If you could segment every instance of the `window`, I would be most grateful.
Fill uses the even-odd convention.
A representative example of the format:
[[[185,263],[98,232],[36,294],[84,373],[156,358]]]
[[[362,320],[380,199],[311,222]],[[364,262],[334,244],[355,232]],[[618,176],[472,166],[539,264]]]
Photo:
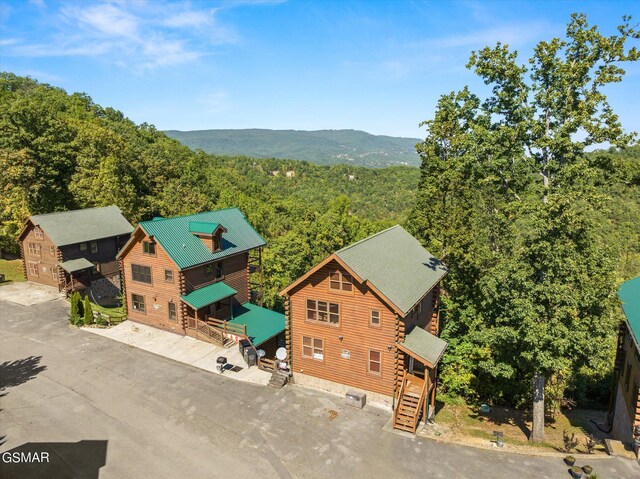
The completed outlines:
[[[218,234],[213,237],[213,252],[220,251],[222,248],[221,236]]]
[[[164,272],[164,278],[165,282],[169,283],[173,283],[174,281],[173,276],[173,272],[174,271],[165,269]]]
[[[39,276],[38,264],[33,262],[29,262],[28,264],[29,274],[33,276]]]
[[[55,248],[52,244],[49,248],[49,253],[51,256],[55,256]]]
[[[56,267],[52,267],[51,270],[52,279],[55,281],[58,281],[58,274],[57,269]]]
[[[143,241],[143,253],[148,255],[152,255],[155,256],[156,252],[155,247],[155,243],[147,241]]]
[[[322,361],[324,358],[324,341],[321,339],[303,336],[302,353],[303,357],[306,357]]]
[[[80,244],[80,250],[82,251],[86,251],[87,249],[87,243],[85,242],[81,243]]]
[[[223,276],[223,271],[222,262],[218,262],[217,264],[216,262],[215,273],[215,278],[217,279],[221,279]]]
[[[91,254],[96,254],[98,251],[98,242],[96,241],[91,241],[90,245],[91,247]]]
[[[168,302],[168,316],[169,320],[174,321],[178,320],[177,319],[176,303],[172,302]]]
[[[152,283],[151,272],[151,268],[147,266],[144,266],[132,264],[132,279],[135,281],[151,284]]]
[[[28,243],[28,251],[31,256],[41,256],[41,245],[36,243],[30,243],[32,242]]]
[[[37,239],[43,239],[43,232],[41,228],[39,227],[35,227],[34,232],[34,237]]]
[[[316,321],[334,324],[339,324],[339,305],[335,303],[331,303],[324,301],[307,300],[307,320]]]
[[[352,291],[352,277],[348,274],[344,274],[340,271],[330,273],[330,289],[337,290],[348,291]]]
[[[374,350],[369,350],[368,371],[369,373],[374,374],[381,375],[381,364],[382,356],[380,351]]]
[[[144,296],[135,294],[132,294],[132,307],[134,311],[143,312],[145,312],[145,301]]]
[[[204,266],[204,274],[205,278],[208,278],[213,276],[213,265],[209,264]]]
[[[380,326],[380,311],[378,310],[371,310],[370,315],[370,325],[375,326]]]

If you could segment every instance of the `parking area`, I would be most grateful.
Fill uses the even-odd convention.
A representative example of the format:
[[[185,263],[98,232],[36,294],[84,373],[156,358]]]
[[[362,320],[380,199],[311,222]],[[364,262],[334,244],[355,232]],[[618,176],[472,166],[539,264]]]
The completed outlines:
[[[39,478],[87,477],[114,478],[214,478],[243,477],[280,478],[411,478],[422,477],[451,479],[568,478],[567,468],[560,458],[532,457],[440,443],[419,437],[407,437],[382,430],[391,413],[367,406],[363,410],[344,405],[343,398],[289,384],[281,391],[240,381],[186,365],[68,325],[68,303],[62,299],[27,307],[0,300],[0,436],[4,436],[0,451],[50,451],[51,462],[25,466],[0,464],[0,477]],[[637,463],[619,458],[605,458],[594,464],[600,478],[638,478]]]
[[[63,293],[59,292],[57,288],[27,281],[25,282],[13,283],[0,287],[0,300],[12,302],[25,306],[30,306],[44,303],[65,297]]]

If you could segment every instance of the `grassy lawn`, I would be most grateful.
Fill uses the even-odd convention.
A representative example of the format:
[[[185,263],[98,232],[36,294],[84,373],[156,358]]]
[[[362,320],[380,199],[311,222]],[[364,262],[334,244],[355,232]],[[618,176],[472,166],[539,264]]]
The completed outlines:
[[[92,310],[109,316],[111,324],[117,324],[127,319],[126,314],[124,306],[112,307],[104,307],[91,302]]]
[[[0,259],[0,273],[5,275],[6,282],[0,283],[0,286],[10,284],[16,282],[22,282],[26,280],[23,275],[21,259],[9,260]]]
[[[546,448],[550,450],[563,451],[563,430],[567,431],[570,436],[574,432],[579,443],[573,452],[586,453],[585,441],[587,432],[597,437],[603,436],[591,421],[592,419],[602,425],[605,419],[605,412],[583,409],[563,410],[556,414],[555,418],[547,417],[545,421],[545,442],[540,444],[529,443],[528,439],[531,429],[531,414],[527,411],[518,410],[510,408],[493,407],[489,414],[480,414],[479,407],[462,404],[440,404],[442,407],[436,412],[436,424],[443,427],[447,435],[454,437],[463,443],[466,441],[471,443],[484,442],[495,440],[494,431],[499,431],[503,433],[507,444],[514,446]],[[596,451],[604,451],[603,446],[597,446]]]

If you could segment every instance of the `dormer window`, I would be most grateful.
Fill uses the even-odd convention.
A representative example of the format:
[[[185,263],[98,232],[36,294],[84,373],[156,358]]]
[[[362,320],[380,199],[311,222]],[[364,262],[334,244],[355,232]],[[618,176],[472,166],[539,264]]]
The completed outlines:
[[[212,253],[222,251],[223,245],[222,234],[227,231],[223,226],[217,223],[198,221],[191,221],[189,224],[189,231],[196,236],[209,248]]]
[[[334,272],[330,273],[330,289],[351,292],[353,288],[351,275],[339,271]]]
[[[143,241],[143,253],[147,255],[156,256],[155,243],[148,241]]]
[[[34,237],[37,239],[43,239],[43,233],[42,229],[38,226],[36,226],[34,230]]]

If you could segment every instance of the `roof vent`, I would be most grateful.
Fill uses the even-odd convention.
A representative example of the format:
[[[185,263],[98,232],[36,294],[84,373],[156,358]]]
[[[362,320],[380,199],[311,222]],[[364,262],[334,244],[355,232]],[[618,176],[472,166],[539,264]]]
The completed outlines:
[[[186,248],[186,244],[183,243],[182,246],[183,249]]]

